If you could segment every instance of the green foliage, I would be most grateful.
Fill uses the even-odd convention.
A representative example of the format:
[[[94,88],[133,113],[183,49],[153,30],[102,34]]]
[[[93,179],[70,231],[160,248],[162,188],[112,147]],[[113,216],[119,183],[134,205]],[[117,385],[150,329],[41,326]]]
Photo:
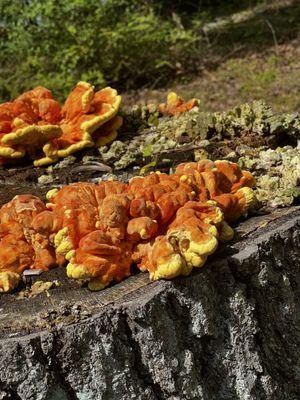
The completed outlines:
[[[98,88],[104,85],[111,85],[122,91],[144,87],[153,88],[161,87],[167,84],[187,80],[205,67],[214,68],[223,60],[227,60],[235,49],[254,51],[271,48],[277,51],[277,44],[298,37],[300,28],[300,7],[297,1],[276,10],[268,0],[162,0],[158,1],[146,0],[0,0],[0,102],[8,100],[37,85],[44,85],[53,91],[55,96],[63,100],[78,80],[86,80],[92,83]],[[261,75],[251,74],[251,79],[264,89],[276,83],[277,76],[275,72],[277,60],[273,58]],[[245,20],[234,20],[226,17],[238,13],[244,9],[249,11]],[[239,68],[233,67],[231,74],[234,79],[239,75]],[[257,6],[269,3],[271,8],[267,11]],[[243,92],[249,92],[247,84],[240,87]],[[155,115],[150,122],[156,124]],[[276,42],[272,32],[274,27]]]
[[[133,0],[42,0],[0,0],[0,52],[1,56],[0,71],[0,101],[15,97],[21,92],[37,85],[43,85],[49,88],[60,98],[64,98],[78,80],[87,80],[96,85],[112,84],[122,89],[134,88],[143,85],[162,84],[181,69],[183,62],[194,59],[200,43],[192,30],[186,29],[171,18],[163,18],[150,3]]]

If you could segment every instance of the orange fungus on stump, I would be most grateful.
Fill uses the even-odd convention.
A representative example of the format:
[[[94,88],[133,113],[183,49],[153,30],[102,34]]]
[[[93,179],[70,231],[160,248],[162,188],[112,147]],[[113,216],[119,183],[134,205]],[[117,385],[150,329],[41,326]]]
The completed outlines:
[[[34,166],[40,166],[50,164],[77,151],[87,147],[102,146],[114,140],[122,123],[122,118],[117,115],[121,101],[121,97],[116,90],[109,87],[95,92],[93,86],[86,82],[79,82],[70,94],[62,107],[53,97],[51,92],[46,88],[38,87],[23,94],[11,102],[0,104],[0,153],[1,163],[7,163],[11,160],[27,156],[34,160]]]
[[[167,103],[163,103],[159,105],[158,110],[160,114],[167,116],[171,116],[191,110],[191,109],[199,104],[199,101],[196,99],[192,99],[187,102],[184,102],[184,100],[174,92],[170,92],[167,97]]]
[[[250,173],[240,169],[236,164],[225,161],[214,162],[206,160],[196,163],[187,163],[179,165],[174,174],[153,173],[147,176],[132,178],[128,184],[115,181],[108,181],[97,184],[87,183],[77,183],[58,189],[51,190],[47,195],[47,206],[39,199],[30,195],[18,196],[0,209],[0,288],[4,291],[12,290],[17,284],[19,277],[23,270],[29,268],[47,269],[64,261],[67,265],[67,273],[70,278],[88,280],[90,289],[95,290],[103,289],[113,281],[118,282],[130,275],[130,266],[134,261],[142,271],[149,271],[151,279],[170,279],[179,275],[188,275],[194,267],[201,267],[209,255],[215,251],[220,241],[225,242],[232,239],[234,233],[228,223],[237,219],[251,208],[255,201],[254,191],[250,187],[255,183]],[[86,111],[89,101],[84,105],[74,101],[72,107]]]

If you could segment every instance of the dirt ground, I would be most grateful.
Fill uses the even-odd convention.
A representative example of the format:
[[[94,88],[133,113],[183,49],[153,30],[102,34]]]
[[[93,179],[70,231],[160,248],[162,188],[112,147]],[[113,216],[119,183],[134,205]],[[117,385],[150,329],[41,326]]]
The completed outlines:
[[[300,107],[300,36],[288,44],[279,45],[277,54],[271,49],[263,53],[253,53],[243,57],[232,58],[222,63],[213,71],[205,70],[198,76],[192,78],[189,82],[172,86],[166,89],[154,90],[146,89],[129,93],[123,95],[124,104],[128,107],[134,104],[146,104],[165,101],[166,96],[169,91],[175,91],[186,99],[197,98],[201,100],[200,107],[203,111],[224,111],[242,103],[260,99],[263,99],[278,112],[286,112],[299,111]]]
[[[199,50],[199,65],[189,72],[170,77],[170,83],[169,88],[143,88],[123,95],[124,105],[129,106],[136,103],[143,104],[165,100],[168,91],[174,91],[187,99],[195,97],[201,100],[201,108],[205,111],[223,111],[242,103],[262,98],[278,112],[287,112],[298,111],[300,107],[300,2],[296,0],[273,0],[257,7],[250,8],[242,13],[236,13],[222,19],[218,18],[203,27],[207,42],[204,46],[205,50]]]

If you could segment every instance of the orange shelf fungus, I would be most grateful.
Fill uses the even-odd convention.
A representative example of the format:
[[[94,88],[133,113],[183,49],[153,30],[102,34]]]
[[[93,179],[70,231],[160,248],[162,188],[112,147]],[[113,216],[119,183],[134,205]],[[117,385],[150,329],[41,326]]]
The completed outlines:
[[[92,137],[96,147],[99,147],[104,146],[110,143],[116,139],[118,133],[118,129],[122,126],[123,120],[122,116],[117,115],[116,116],[112,118],[112,119],[105,123],[99,128],[95,130],[92,134]]]
[[[65,157],[84,148],[103,145],[109,143],[116,138],[116,133],[122,122],[121,118],[116,117],[121,101],[121,96],[118,95],[116,90],[108,87],[94,93],[94,87],[86,82],[79,82],[67,98],[61,110],[61,114],[62,118],[59,124],[62,132],[60,136],[44,146],[45,157],[33,161],[35,166],[47,165],[59,158]],[[104,126],[109,120],[110,123]]]
[[[197,163],[187,163],[179,165],[174,174],[169,175],[157,172],[144,177],[134,177],[127,184],[116,181],[103,181],[98,184],[86,183],[78,183],[48,192],[46,205],[36,197],[28,195],[18,196],[0,209],[0,288],[4,291],[12,290],[17,284],[20,274],[28,268],[50,269],[54,264],[67,263],[67,275],[73,279],[88,280],[90,290],[101,290],[113,281],[118,282],[130,275],[130,266],[134,261],[142,271],[149,271],[151,280],[173,278],[179,275],[188,275],[192,269],[202,267],[208,258],[216,249],[219,242],[225,242],[233,238],[234,232],[228,223],[246,214],[256,201],[253,189],[254,180],[251,174],[240,169],[236,164],[225,161],[214,162],[205,160]],[[74,108],[83,105],[74,100]]]
[[[199,104],[199,101],[196,99],[192,99],[187,102],[184,102],[184,100],[174,92],[170,92],[167,97],[167,103],[163,103],[158,106],[158,110],[160,114],[167,116],[173,116],[179,113],[185,112],[191,110],[191,109]]]
[[[5,103],[0,105],[0,136],[1,140],[0,147],[0,156],[8,159],[21,158],[27,155],[33,158],[41,151],[44,145],[52,139],[60,136],[61,131],[58,125],[60,118],[60,104],[54,100],[50,91],[42,87],[38,87],[33,90],[26,92],[10,103]]]
[[[117,135],[117,131],[122,124],[122,118],[117,115],[121,101],[121,97],[116,90],[108,87],[95,92],[93,86],[86,82],[79,82],[70,94],[62,107],[53,97],[50,91],[40,86],[23,94],[10,103],[0,104],[0,151],[1,163],[9,162],[9,160],[28,156],[34,160],[34,166],[40,166],[50,164],[77,151],[87,147],[102,146],[114,140]]]
[[[81,239],[72,259],[67,266],[67,273],[68,277],[76,279],[89,279],[89,288],[92,290],[99,290],[105,288],[112,280],[119,282],[130,275],[130,267],[132,263],[131,256],[131,246],[130,242],[122,241],[118,239],[114,236],[99,230],[92,232]]]
[[[158,231],[158,222],[150,217],[145,216],[141,217],[134,218],[130,220],[127,225],[127,237],[129,241],[134,242],[139,242],[142,240],[148,240],[156,236]]]
[[[150,273],[150,279],[155,280],[163,278],[169,279],[181,275],[188,275],[191,271],[193,267],[202,267],[208,256],[216,250],[218,243],[218,228],[223,221],[223,212],[213,203],[208,202],[204,203],[189,201],[177,211],[175,218],[168,228],[165,235],[157,237],[152,246],[151,251],[147,254],[142,254],[141,261],[139,265],[142,270],[148,270]]]
[[[9,291],[16,287],[19,281],[21,273],[26,269],[36,269],[47,270],[61,263],[51,242],[51,237],[53,227],[51,223],[44,224],[46,208],[43,202],[37,197],[30,195],[19,195],[3,206],[0,210],[0,290],[5,291]]]

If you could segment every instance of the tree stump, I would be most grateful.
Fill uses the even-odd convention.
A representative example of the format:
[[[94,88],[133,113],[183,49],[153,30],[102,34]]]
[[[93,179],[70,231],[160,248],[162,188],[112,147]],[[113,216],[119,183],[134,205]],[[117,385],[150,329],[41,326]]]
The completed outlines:
[[[168,281],[149,282],[147,274],[140,273],[101,292],[93,293],[66,279],[64,269],[57,269],[41,276],[43,280],[58,279],[62,282],[61,286],[30,299],[18,299],[16,294],[0,295],[0,399],[44,400],[115,400],[159,400],[211,399],[222,400],[295,400],[300,398],[300,269],[300,207],[291,207],[266,215],[253,217],[239,224],[235,242],[220,247],[204,268],[194,271],[191,276]]]

